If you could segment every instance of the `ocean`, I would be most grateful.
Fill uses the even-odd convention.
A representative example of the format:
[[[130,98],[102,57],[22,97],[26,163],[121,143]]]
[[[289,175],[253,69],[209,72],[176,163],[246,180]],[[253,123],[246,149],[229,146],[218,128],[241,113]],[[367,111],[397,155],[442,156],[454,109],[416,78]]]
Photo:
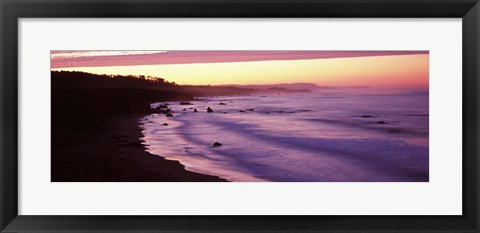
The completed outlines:
[[[399,91],[378,93],[340,92],[321,92],[241,96],[203,97],[190,102],[194,105],[180,105],[180,102],[167,102],[170,109],[174,111],[174,117],[167,117],[161,114],[152,114],[140,120],[144,144],[150,153],[171,160],[177,160],[190,171],[222,177],[230,181],[252,182],[257,181],[296,182],[429,182],[429,119],[428,92]],[[207,107],[211,107],[214,112],[208,114]],[[152,104],[153,108],[166,102]],[[217,147],[212,146],[216,142],[222,143]],[[199,111],[194,113],[193,107]]]

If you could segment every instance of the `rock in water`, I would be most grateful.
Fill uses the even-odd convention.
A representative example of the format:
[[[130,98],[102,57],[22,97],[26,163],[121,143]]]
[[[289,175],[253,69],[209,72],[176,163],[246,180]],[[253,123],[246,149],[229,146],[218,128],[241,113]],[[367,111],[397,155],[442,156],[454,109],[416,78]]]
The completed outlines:
[[[213,145],[213,147],[218,147],[222,146],[222,144],[218,142],[215,142]]]
[[[174,117],[174,115],[170,113],[168,113],[167,112],[166,117]]]
[[[215,112],[209,107],[207,109],[208,114],[209,113]]]
[[[224,103],[219,103],[219,105],[227,105]]]
[[[375,123],[379,124],[388,124],[386,122],[382,121],[379,121]]]
[[[167,108],[166,109],[162,108],[158,108],[154,109],[155,114],[156,113],[163,114],[167,114],[173,112],[171,109]]]
[[[161,125],[166,126],[168,125],[168,123],[164,123]]]
[[[187,109],[184,108],[182,111],[186,111]]]
[[[240,110],[239,112],[246,112],[244,110]]]
[[[180,105],[194,105],[191,103],[186,101],[182,101],[181,103],[180,101]]]
[[[198,111],[195,107],[194,112],[198,112]]]
[[[363,115],[360,117],[365,118],[371,118],[373,116],[369,115]]]

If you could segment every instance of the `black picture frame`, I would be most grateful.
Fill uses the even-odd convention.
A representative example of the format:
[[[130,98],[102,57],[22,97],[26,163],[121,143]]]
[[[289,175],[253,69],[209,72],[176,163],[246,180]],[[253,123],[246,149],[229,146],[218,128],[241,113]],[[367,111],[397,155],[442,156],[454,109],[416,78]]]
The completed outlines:
[[[141,1],[129,0],[108,1],[78,0],[0,0],[1,28],[0,85],[1,89],[0,102],[0,163],[1,167],[0,180],[0,232],[177,232],[372,232],[479,232],[479,117],[479,80],[480,6],[477,0],[256,0],[145,0]],[[462,132],[463,140],[463,215],[459,216],[30,216],[18,215],[18,138],[18,18],[46,18],[54,18],[62,17],[71,18],[176,17],[213,17],[217,18],[232,17],[286,17],[306,17],[310,18],[329,17],[418,18],[462,18],[463,62],[462,94],[463,120]]]

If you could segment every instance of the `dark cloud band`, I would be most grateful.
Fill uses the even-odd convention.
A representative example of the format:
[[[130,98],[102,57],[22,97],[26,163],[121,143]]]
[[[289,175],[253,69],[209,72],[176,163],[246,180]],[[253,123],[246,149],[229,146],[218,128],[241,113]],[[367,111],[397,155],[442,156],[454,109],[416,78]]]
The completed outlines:
[[[51,68],[88,67],[111,66],[159,65],[164,64],[181,64],[204,63],[231,62],[271,61],[274,60],[293,60],[316,59],[339,58],[359,57],[380,56],[405,55],[428,54],[428,51],[311,51],[307,50],[299,51],[284,50],[268,51],[255,50],[249,51],[202,51],[198,50],[190,51],[132,51],[131,53],[128,51],[92,51],[56,50],[51,52]]]

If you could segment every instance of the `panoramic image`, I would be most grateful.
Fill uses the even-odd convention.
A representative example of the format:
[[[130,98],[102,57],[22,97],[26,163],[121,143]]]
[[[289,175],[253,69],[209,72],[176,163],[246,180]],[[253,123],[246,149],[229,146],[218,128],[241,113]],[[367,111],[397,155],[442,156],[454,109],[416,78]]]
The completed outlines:
[[[51,55],[51,182],[429,182],[429,51],[260,50],[52,50]]]

